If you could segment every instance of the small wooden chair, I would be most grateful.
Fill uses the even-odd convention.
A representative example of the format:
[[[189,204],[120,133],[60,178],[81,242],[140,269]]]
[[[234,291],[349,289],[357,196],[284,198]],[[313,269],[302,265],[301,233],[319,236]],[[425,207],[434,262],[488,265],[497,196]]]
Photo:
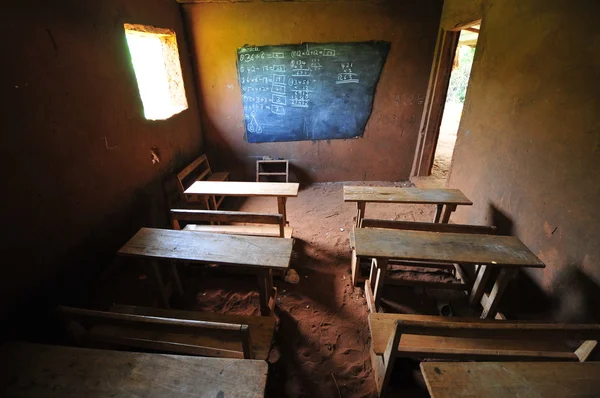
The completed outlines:
[[[205,210],[171,209],[171,216],[173,229],[179,230],[179,229],[204,232],[227,233],[225,234],[291,238],[294,229],[284,225],[282,214],[255,213],[228,211]],[[266,225],[203,225],[197,224],[198,222],[213,223],[237,223],[268,224]],[[182,229],[181,223],[184,221],[185,225]]]
[[[195,181],[227,181],[229,177],[229,172],[212,172],[207,156],[203,154],[177,174],[178,189],[182,202],[193,206],[202,205],[206,209],[212,209],[217,210],[223,201],[224,196],[217,197],[213,196],[185,195],[184,191]]]
[[[126,348],[132,348],[159,352],[228,358],[267,359],[270,349],[275,326],[275,318],[237,315],[204,313],[193,311],[182,311],[115,305],[107,312],[60,306],[56,310],[57,314],[66,321],[68,331],[78,341],[84,343],[106,344]]]
[[[370,355],[380,398],[384,396],[389,383],[395,361],[397,357],[419,359],[493,361],[586,361],[594,350],[600,337],[600,324],[555,324],[518,322],[416,315],[371,313],[368,316],[371,339]],[[575,352],[566,343],[574,340],[585,340]]]

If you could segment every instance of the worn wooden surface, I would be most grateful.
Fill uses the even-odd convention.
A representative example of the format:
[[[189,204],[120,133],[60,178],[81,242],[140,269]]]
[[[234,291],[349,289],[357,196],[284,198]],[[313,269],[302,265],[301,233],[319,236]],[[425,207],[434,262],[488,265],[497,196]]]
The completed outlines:
[[[189,231],[170,230],[149,228],[141,228],[119,251],[119,255],[178,260],[193,262],[205,262],[223,264],[235,266],[253,266],[277,269],[284,269],[289,266],[293,242],[289,239],[236,235]]]
[[[249,326],[250,334],[250,339],[255,358],[256,359],[266,360],[270,352],[276,323],[275,317],[262,317],[231,314],[224,314],[194,311],[172,310],[143,307],[120,305],[113,305],[110,310],[112,312],[127,314],[173,318],[180,319],[215,322],[245,324]],[[238,343],[230,341],[224,341],[218,338],[218,335],[207,335],[203,336],[197,335],[180,336],[176,336],[178,342],[185,344],[195,344],[213,347],[219,347],[224,350],[233,351],[239,351],[240,347]]]
[[[475,397],[489,398],[502,397],[544,397],[548,398],[577,397],[600,397],[600,362],[577,363],[537,362],[530,363],[524,362],[463,362],[451,363],[423,362],[420,366],[429,391],[432,398]]]
[[[565,343],[560,341],[528,340],[485,338],[467,338],[403,334],[398,347],[402,357],[428,358],[456,358],[460,355],[464,355],[463,359],[474,358],[484,359],[495,358],[555,358],[555,359],[576,361],[577,357]],[[369,313],[368,318],[372,341],[372,348],[377,355],[382,355],[390,339],[394,334],[396,320],[409,320],[442,322],[449,319],[453,321],[469,324],[475,322],[496,324],[500,321],[463,318],[451,318],[436,316],[397,314]]]
[[[280,183],[258,182],[248,182],[226,181],[222,182],[210,181],[195,181],[184,193],[188,195],[214,195],[237,196],[255,196],[278,197],[295,197],[298,195],[299,183]]]
[[[468,264],[484,264],[513,267],[530,267],[541,268],[546,267],[517,237],[480,234],[439,233],[431,232],[359,228],[354,231],[355,246],[358,257],[366,257],[455,263]]]
[[[387,187],[350,186],[343,186],[344,202],[381,202],[394,203],[417,204],[443,204],[472,205],[472,203],[459,189],[427,189],[411,188]]]
[[[497,229],[495,226],[468,225],[464,224],[431,223],[424,222],[404,221],[389,220],[368,219],[361,219],[361,228],[378,228],[387,229],[410,230],[437,232],[468,233],[495,234]]]
[[[276,225],[206,225],[188,224],[182,229],[187,231],[206,232],[253,236],[274,237],[280,237],[280,228]],[[293,234],[293,227],[284,227],[284,237],[290,239]]]
[[[170,355],[124,352],[10,342],[0,347],[0,396],[37,397],[147,397],[173,397],[190,396],[210,398],[221,397],[239,397],[256,398],[264,396],[268,366],[265,361],[253,360],[224,359]]]

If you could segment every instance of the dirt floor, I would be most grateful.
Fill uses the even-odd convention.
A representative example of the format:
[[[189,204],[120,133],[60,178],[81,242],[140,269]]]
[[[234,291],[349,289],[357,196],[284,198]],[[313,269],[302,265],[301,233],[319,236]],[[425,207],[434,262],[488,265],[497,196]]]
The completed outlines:
[[[458,130],[463,107],[462,104],[448,102],[445,105],[438,141],[435,153],[434,163],[432,169],[432,175],[436,178],[447,179],[451,166],[452,158]]]
[[[300,283],[295,285],[276,279],[279,297],[276,313],[278,324],[273,349],[269,358],[270,367],[267,391],[269,397],[377,397],[369,356],[369,332],[367,322],[367,309],[362,288],[351,286],[350,253],[348,237],[354,223],[356,208],[354,203],[344,203],[342,199],[342,183],[324,183],[301,187],[299,197],[288,200],[288,217],[295,241],[291,267],[300,274]],[[174,308],[259,315],[255,278],[244,276],[226,276],[188,268],[182,270],[186,293],[184,300],[173,303]],[[97,306],[107,308],[113,303],[141,305],[156,305],[151,282],[145,275],[143,265],[119,266],[99,287],[100,299],[95,301]],[[437,314],[436,292],[395,287],[386,289],[384,300],[388,312]],[[433,207],[417,205],[368,204],[366,211],[366,217],[397,220],[432,221],[434,214]],[[226,207],[245,211],[276,212],[276,199],[252,198],[245,201],[237,201],[227,198]],[[427,395],[418,375],[417,364],[409,364],[406,370],[417,383],[412,385],[402,377],[402,387],[410,386],[411,395]],[[448,275],[413,272],[413,276],[429,280],[448,279]],[[391,183],[371,182],[356,185],[381,185],[410,186],[410,183]]]

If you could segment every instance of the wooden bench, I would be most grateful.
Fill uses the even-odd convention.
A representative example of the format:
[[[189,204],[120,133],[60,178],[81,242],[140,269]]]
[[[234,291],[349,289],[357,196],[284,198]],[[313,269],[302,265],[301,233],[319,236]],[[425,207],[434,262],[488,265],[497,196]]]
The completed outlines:
[[[385,394],[396,358],[400,357],[422,359],[493,361],[583,361],[587,360],[600,338],[600,324],[556,324],[517,322],[417,315],[370,313],[368,319],[371,336],[370,355],[380,398]],[[574,352],[566,343],[575,340],[587,340]]]
[[[179,194],[183,203],[194,205],[202,204],[207,209],[218,209],[225,196],[207,195],[187,195],[183,192],[196,181],[227,181],[229,177],[229,172],[212,172],[207,156],[203,154],[177,174],[177,186]]]
[[[70,331],[79,341],[113,345],[118,347],[142,349],[157,352],[219,357],[226,358],[267,359],[271,346],[276,320],[272,317],[260,317],[237,315],[204,313],[200,312],[158,309],[132,306],[115,305],[107,312],[59,306],[55,312],[68,323]]]
[[[260,360],[221,358],[121,351],[37,344],[12,341],[0,345],[0,397],[36,398],[43,397],[145,397],[178,398],[184,396],[202,398],[255,398],[264,397],[268,370],[267,362]]]
[[[205,210],[171,209],[171,216],[173,229],[178,230],[182,229],[191,231],[223,233],[229,234],[288,238],[292,237],[293,229],[284,225],[282,214],[254,213],[227,211]],[[199,225],[198,222],[213,223],[242,223],[269,224],[267,225]],[[184,227],[180,226],[182,222],[185,223]]]
[[[438,398],[453,398],[458,396],[496,398],[512,397],[581,398],[600,397],[600,362],[573,363],[555,362],[422,362],[420,367],[431,397]]]
[[[495,226],[486,226],[459,224],[450,224],[421,222],[369,219],[361,219],[360,228],[374,228],[421,231],[435,232],[488,234],[495,234],[497,230]],[[350,231],[350,247],[352,251],[351,263],[352,279],[355,286],[365,282],[368,278],[368,274],[364,272],[370,270],[371,266],[371,259],[359,263],[356,253],[354,239],[354,231]],[[465,280],[465,274],[459,265],[445,265],[439,264],[439,268],[455,269],[455,271],[461,279]],[[422,263],[414,263],[402,262],[406,265],[427,266]],[[395,263],[392,259],[391,263]]]

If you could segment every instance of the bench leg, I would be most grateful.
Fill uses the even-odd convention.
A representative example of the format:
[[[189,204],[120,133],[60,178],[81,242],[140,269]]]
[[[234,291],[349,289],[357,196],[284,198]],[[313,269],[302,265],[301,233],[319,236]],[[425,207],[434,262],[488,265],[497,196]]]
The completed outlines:
[[[269,269],[258,271],[257,277],[259,289],[259,303],[260,307],[261,315],[266,316],[270,316],[272,313],[270,302],[274,297],[274,290],[273,286],[272,271]]]
[[[373,293],[374,297],[375,308],[378,309],[380,304],[381,299],[383,294],[383,290],[385,283],[385,278],[387,274],[388,263],[387,259],[373,259],[376,263],[377,269],[377,274]]]
[[[438,204],[436,208],[436,212],[434,218],[433,223],[439,223],[442,214],[443,206],[444,208],[443,204]]]
[[[170,305],[168,289],[163,280],[160,270],[159,265],[157,260],[150,260],[151,265],[153,270],[153,276],[158,289],[161,296],[162,303],[165,308],[170,309]]]
[[[388,385],[390,381],[398,350],[398,346],[401,338],[401,330],[397,324],[394,333],[389,340],[385,351],[382,356],[375,354],[371,347],[371,359],[375,377],[376,384],[379,396],[381,398],[385,397]]]
[[[351,264],[352,282],[353,286],[356,286],[357,282],[357,276],[360,272],[359,267],[360,262],[357,257],[356,254],[356,250],[352,248],[351,260]]]
[[[516,270],[507,268],[501,269],[497,279],[494,284],[492,290],[483,307],[483,311],[481,315],[481,319],[494,319],[496,315],[499,303],[509,282],[516,274]]]
[[[457,205],[446,205],[445,208],[441,221],[441,223],[448,223],[451,213],[455,211],[457,207]]]
[[[287,219],[286,208],[286,204],[287,198],[285,197],[277,197],[278,211],[278,213],[282,215],[283,217],[283,222],[284,226],[288,224]]]
[[[359,228],[361,227],[361,222],[364,217],[366,204],[364,203],[366,202],[359,201],[357,203],[356,201],[357,207],[357,212],[356,223],[356,227]]]

